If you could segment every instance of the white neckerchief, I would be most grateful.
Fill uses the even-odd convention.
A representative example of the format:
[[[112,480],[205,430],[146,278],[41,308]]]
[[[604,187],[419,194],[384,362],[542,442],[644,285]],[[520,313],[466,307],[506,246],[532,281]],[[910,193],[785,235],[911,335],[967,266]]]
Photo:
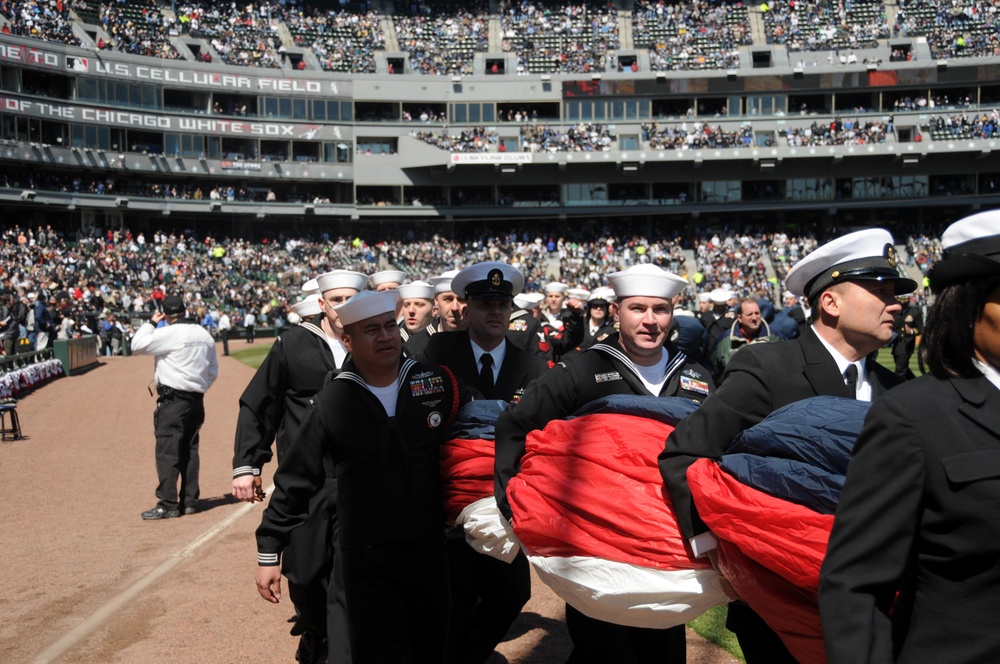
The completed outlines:
[[[389,417],[393,417],[396,411],[397,399],[399,388],[399,377],[392,383],[383,387],[368,386],[371,392],[378,398]]]
[[[856,393],[855,398],[860,401],[865,401],[870,402],[872,399],[872,386],[866,368],[865,359],[854,362],[848,360],[818,333],[816,335],[835,361],[841,374],[842,378],[848,366],[852,364],[856,366],[858,370],[858,380],[855,386]]]
[[[659,395],[667,379],[666,373],[666,369],[669,359],[669,354],[665,348],[662,348],[661,357],[655,365],[644,365],[634,364],[640,378],[652,395]]]
[[[498,346],[490,351],[486,351],[479,346],[470,338],[470,342],[474,356],[474,359],[477,372],[481,370],[481,359],[484,354],[490,354],[493,360],[493,364],[492,368],[494,379],[494,385],[497,382],[500,370],[506,351],[506,340],[502,341]]]
[[[991,365],[983,362],[977,358],[973,356],[973,362],[975,365],[994,386],[1000,389],[1000,371]]]

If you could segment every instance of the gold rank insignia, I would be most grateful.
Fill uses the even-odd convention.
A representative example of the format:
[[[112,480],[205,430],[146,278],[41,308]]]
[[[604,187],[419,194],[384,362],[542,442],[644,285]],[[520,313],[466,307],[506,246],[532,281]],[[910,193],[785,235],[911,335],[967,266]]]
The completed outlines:
[[[884,256],[887,260],[891,268],[896,268],[897,264],[897,257],[894,246],[892,244],[886,243],[884,251]]]

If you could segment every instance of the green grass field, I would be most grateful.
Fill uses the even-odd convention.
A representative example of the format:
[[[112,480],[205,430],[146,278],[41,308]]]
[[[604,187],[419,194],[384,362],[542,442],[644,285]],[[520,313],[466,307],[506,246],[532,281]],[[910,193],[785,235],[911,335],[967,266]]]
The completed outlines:
[[[728,610],[728,606],[720,606],[712,609],[691,621],[688,624],[694,631],[707,640],[723,648],[741,662],[745,662],[735,634],[729,631],[725,626]]]
[[[230,341],[230,355],[237,360],[255,369],[259,368],[270,349],[271,344],[240,344],[242,342]],[[238,344],[244,346],[237,349]]]
[[[879,350],[877,361],[883,366],[887,368],[891,371],[894,370],[895,365],[892,356],[890,348],[886,347]],[[910,359],[909,365],[915,376],[920,376],[924,374],[920,370],[916,351]]]

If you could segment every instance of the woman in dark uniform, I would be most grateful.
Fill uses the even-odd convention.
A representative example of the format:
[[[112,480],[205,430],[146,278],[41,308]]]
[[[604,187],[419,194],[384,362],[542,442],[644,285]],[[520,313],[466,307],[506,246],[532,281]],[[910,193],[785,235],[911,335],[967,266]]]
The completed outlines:
[[[976,214],[953,224],[941,237],[945,254],[929,274],[937,298],[923,334],[922,353],[930,374],[892,390],[873,404],[853,452],[821,576],[820,605],[829,664],[991,662],[1000,657],[1000,397],[1000,210]]]

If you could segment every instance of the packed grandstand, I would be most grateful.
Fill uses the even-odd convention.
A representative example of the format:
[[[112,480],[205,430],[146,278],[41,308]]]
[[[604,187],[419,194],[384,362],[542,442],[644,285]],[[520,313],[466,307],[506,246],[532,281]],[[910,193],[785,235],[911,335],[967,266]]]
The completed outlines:
[[[288,235],[402,233],[415,223],[433,223],[454,234],[464,225],[516,225],[519,231],[545,224],[556,235],[598,219],[640,227],[647,236],[729,227],[830,229],[872,225],[934,227],[996,201],[1000,170],[996,157],[1000,103],[995,2],[979,1],[951,7],[923,0],[768,2],[629,0],[573,3],[553,0],[238,2],[163,0],[0,0],[0,205],[32,226],[184,232],[258,240],[275,234],[275,223]]]
[[[690,283],[680,306],[696,311],[698,295],[720,289],[732,290],[738,296],[769,301],[773,312],[783,307],[782,286],[786,271],[828,237],[809,230],[800,235],[749,228],[661,237],[647,236],[641,228],[618,225],[592,228],[559,235],[545,235],[546,225],[536,228],[536,233],[510,228],[467,228],[451,238],[428,230],[370,237],[321,234],[314,236],[273,235],[256,240],[154,231],[148,233],[126,229],[87,232],[42,226],[33,228],[13,223],[0,234],[0,259],[7,268],[0,279],[4,289],[27,306],[46,302],[59,324],[59,339],[97,333],[109,315],[117,316],[125,328],[133,327],[149,316],[166,294],[184,293],[190,313],[206,326],[215,327],[222,312],[228,313],[238,328],[245,315],[253,312],[261,329],[277,329],[287,325],[291,305],[303,297],[302,284],[320,272],[344,268],[370,273],[386,269],[401,269],[412,282],[485,260],[501,260],[516,266],[525,276],[525,291],[540,292],[549,281],[559,280],[576,288],[591,289],[604,285],[606,273],[649,262],[684,276]],[[899,252],[910,275],[918,280],[941,255],[938,234],[914,231],[897,237]],[[917,307],[928,304],[922,287],[912,296]]]

